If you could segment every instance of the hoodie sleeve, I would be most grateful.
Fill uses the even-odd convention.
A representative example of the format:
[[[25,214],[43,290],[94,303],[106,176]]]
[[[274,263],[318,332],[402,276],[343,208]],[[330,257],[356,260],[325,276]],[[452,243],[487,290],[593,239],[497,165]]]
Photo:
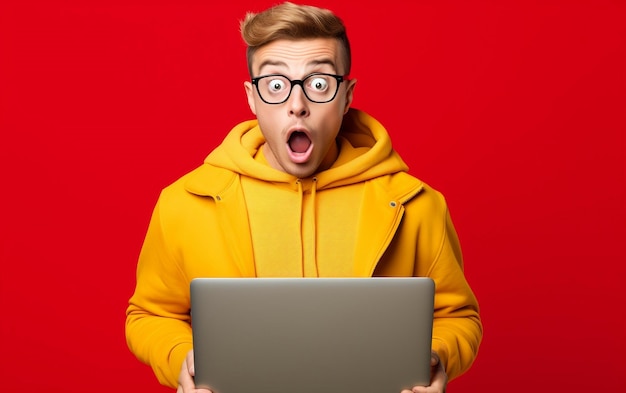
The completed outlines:
[[[430,268],[428,275],[434,279],[436,288],[432,349],[438,354],[445,367],[449,380],[456,378],[469,369],[477,354],[482,337],[483,329],[479,313],[479,306],[477,300],[466,279],[463,268],[463,263],[459,241],[449,213],[446,207],[443,222],[440,245]]]
[[[140,254],[137,269],[137,281],[135,291],[130,300],[127,312],[125,331],[129,349],[138,359],[152,368],[159,382],[164,385],[176,388],[180,369],[188,351],[192,349],[192,337],[189,310],[189,283],[182,271],[175,257],[175,252],[166,240],[172,238],[164,235],[161,210],[162,199],[155,207]]]

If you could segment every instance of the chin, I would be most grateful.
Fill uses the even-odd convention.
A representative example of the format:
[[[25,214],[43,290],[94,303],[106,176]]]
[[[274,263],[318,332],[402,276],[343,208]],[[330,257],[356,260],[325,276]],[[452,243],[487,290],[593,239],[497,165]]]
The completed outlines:
[[[317,173],[317,168],[312,168],[307,165],[308,166],[299,166],[288,168],[287,172],[293,176],[294,176],[301,179],[307,178],[312,176]]]

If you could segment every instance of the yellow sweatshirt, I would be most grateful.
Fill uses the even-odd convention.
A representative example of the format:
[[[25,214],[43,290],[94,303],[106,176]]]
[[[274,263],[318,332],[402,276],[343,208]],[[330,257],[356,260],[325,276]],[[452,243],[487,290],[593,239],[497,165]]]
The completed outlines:
[[[260,149],[264,141],[256,121],[247,121],[236,126],[200,166],[163,190],[155,207],[138,262],[136,288],[127,308],[126,335],[130,350],[142,361],[150,365],[161,384],[175,387],[182,363],[192,344],[189,291],[190,280],[197,277],[337,276],[428,276],[434,279],[436,286],[432,349],[439,354],[449,378],[453,379],[468,369],[474,360],[483,335],[477,301],[464,276],[460,245],[443,195],[407,173],[407,166],[392,148],[388,134],[381,124],[363,112],[352,109],[346,115],[338,138],[339,156],[332,167],[304,180],[269,167]]]

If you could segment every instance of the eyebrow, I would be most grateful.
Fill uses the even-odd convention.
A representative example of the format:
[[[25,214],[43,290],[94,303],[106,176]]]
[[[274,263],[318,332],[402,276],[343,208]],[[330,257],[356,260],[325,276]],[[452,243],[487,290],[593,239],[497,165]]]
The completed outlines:
[[[326,64],[332,66],[336,72],[337,68],[335,62],[328,58],[324,58],[326,59],[314,60],[309,62],[306,66],[317,66]],[[264,60],[259,66],[259,74],[263,68],[267,66],[281,66],[286,67],[287,65],[284,61]]]

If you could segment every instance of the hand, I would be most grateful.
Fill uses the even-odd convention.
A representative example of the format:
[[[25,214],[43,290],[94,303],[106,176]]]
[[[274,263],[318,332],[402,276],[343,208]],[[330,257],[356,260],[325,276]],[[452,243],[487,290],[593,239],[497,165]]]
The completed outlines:
[[[434,352],[432,352],[431,359],[431,382],[429,386],[416,386],[409,390],[404,390],[400,393],[445,393],[448,378],[443,365],[440,361],[439,356]]]
[[[186,358],[183,363],[181,369],[178,380],[178,384],[177,393],[213,393],[207,389],[196,389],[195,384],[193,378],[195,374],[194,367],[194,361],[193,350],[190,350],[187,354]]]

